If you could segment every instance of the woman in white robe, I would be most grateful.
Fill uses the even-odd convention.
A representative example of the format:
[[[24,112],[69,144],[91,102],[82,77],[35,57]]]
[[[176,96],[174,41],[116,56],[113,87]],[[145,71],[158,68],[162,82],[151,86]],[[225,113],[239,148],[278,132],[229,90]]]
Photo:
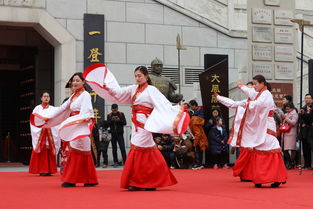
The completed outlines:
[[[121,179],[121,187],[131,191],[144,190],[154,190],[159,187],[169,186],[178,183],[169,169],[161,153],[157,148],[152,136],[152,132],[156,133],[177,134],[181,134],[185,132],[188,126],[190,119],[185,106],[178,107],[171,104],[158,89],[151,85],[151,81],[146,67],[140,66],[135,69],[135,78],[138,85],[132,85],[127,87],[121,88],[118,84],[113,74],[107,69],[105,65],[99,63],[88,67],[84,72],[84,76],[87,82],[97,94],[105,99],[115,103],[132,104],[132,122],[131,149],[128,155]]]
[[[50,127],[61,123],[59,130],[59,136],[62,140],[70,142],[70,151],[66,166],[65,167],[64,174],[62,175],[63,187],[72,187],[76,186],[76,183],[84,183],[84,186],[94,186],[98,184],[96,172],[91,153],[90,135],[94,124],[94,116],[90,94],[85,90],[84,85],[85,82],[82,73],[75,73],[71,78],[73,88],[75,92],[71,97],[53,112],[50,114],[32,114],[31,123],[37,126]]]
[[[29,169],[29,173],[36,174],[40,174],[40,176],[49,176],[57,172],[56,160],[56,156],[60,147],[60,140],[57,133],[57,127],[45,128],[40,128],[30,125],[32,140],[32,144],[33,148],[30,163]],[[47,112],[52,112],[55,108],[49,104],[50,100],[50,96],[48,92],[44,92],[41,96],[42,103],[34,108],[33,113],[38,114],[44,111]]]
[[[251,158],[252,154],[251,149],[247,148],[247,146],[245,140],[240,140],[242,141],[237,140],[238,138],[238,133],[239,129],[245,110],[244,104],[249,100],[247,99],[240,101],[235,101],[229,98],[222,96],[219,95],[215,93],[216,95],[217,100],[222,104],[231,109],[235,109],[235,113],[234,118],[232,122],[231,132],[229,137],[228,142],[232,147],[236,147],[240,148],[240,153],[238,158],[235,163],[236,164],[232,167],[233,173],[235,177],[239,176],[241,181],[244,182],[250,182],[252,179],[251,175],[250,177],[252,167],[251,167],[249,162]],[[251,87],[249,88],[252,88],[252,84]]]
[[[276,125],[273,117],[275,106],[272,94],[270,92],[270,86],[262,75],[258,75],[253,78],[254,90],[243,85],[239,85],[240,89],[251,99],[245,104],[246,110],[244,114],[239,128],[237,141],[245,141],[246,146],[252,150],[252,157],[250,161],[252,167],[251,172],[252,180],[256,187],[261,187],[262,184],[271,183],[271,187],[278,187],[281,183],[285,183],[287,179],[287,173],[281,154],[281,149],[278,141],[276,137]]]

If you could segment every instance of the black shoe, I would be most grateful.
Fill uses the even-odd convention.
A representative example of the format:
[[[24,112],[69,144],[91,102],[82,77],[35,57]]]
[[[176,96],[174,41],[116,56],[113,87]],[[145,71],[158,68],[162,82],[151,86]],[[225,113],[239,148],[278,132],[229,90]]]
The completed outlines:
[[[252,182],[252,180],[250,180],[240,179],[241,182]]]
[[[114,163],[112,166],[115,168],[119,167],[119,163]]]
[[[156,191],[156,188],[145,188],[145,191]]]
[[[65,182],[60,185],[63,187],[76,187],[76,184]]]
[[[99,184],[97,183],[87,183],[83,185],[85,186],[83,187],[93,187]]]
[[[133,186],[129,186],[128,189],[128,191],[139,191],[143,189]]]
[[[273,185],[272,183],[270,187],[273,188],[278,188],[279,187],[281,183],[279,182],[274,182]]]
[[[51,176],[51,173],[40,173],[40,176]]]
[[[255,184],[256,189],[257,188],[261,188],[262,186],[262,184]]]

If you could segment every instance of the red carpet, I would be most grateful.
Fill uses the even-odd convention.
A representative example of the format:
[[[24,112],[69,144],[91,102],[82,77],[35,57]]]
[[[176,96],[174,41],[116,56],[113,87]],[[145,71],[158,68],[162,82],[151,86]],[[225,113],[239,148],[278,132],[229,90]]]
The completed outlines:
[[[313,178],[312,171],[306,171],[300,176],[296,170],[289,171],[289,178],[287,183],[280,188],[254,188],[253,183],[242,183],[236,178],[232,177],[232,170],[220,170],[205,169],[201,170],[174,170],[173,173],[177,178],[179,183],[177,185],[155,191],[143,192],[130,192],[119,189],[121,171],[97,171],[100,183],[98,187],[90,188],[79,187],[73,188],[61,188],[60,176],[56,175],[51,177],[41,177],[23,172],[0,172],[0,209],[18,209],[22,208],[29,209],[99,209],[103,208],[108,209],[186,209],[210,209],[229,209],[288,209],[313,208]]]

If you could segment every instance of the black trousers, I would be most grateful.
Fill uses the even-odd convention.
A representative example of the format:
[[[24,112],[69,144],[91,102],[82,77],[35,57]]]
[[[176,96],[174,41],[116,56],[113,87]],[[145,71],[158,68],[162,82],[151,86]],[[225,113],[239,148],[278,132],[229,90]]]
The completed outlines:
[[[198,165],[202,165],[203,159],[203,152],[200,148],[200,146],[196,146],[195,148],[196,160],[196,164]]]
[[[308,139],[302,139],[302,146],[304,161],[304,166],[307,167],[311,167],[311,145],[308,141]]]
[[[218,165],[221,166],[222,166],[227,163],[228,159],[228,152],[222,152],[219,154],[212,154],[213,162],[213,163]]]
[[[108,156],[107,152],[109,144],[109,142],[99,142],[99,147],[97,151],[98,156],[97,157],[98,161],[97,164],[100,165],[100,158],[102,152],[103,159],[103,163],[107,165],[108,165]]]
[[[176,158],[175,152],[171,151],[173,152],[161,152],[168,166],[168,167],[175,166],[175,156]]]
[[[113,159],[114,163],[118,163],[119,162],[118,160],[117,147],[117,143],[118,143],[121,153],[124,165],[126,161],[126,152],[124,138],[122,134],[112,134],[111,145],[112,143],[112,149]]]

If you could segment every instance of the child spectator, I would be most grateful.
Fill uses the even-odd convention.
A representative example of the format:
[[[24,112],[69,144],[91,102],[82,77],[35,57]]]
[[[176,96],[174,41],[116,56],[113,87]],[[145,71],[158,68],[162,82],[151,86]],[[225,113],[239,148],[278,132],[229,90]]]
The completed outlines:
[[[223,125],[223,121],[221,117],[217,117],[215,123],[215,125],[210,129],[209,134],[209,138],[210,144],[209,148],[213,158],[213,162],[214,164],[213,168],[216,169],[220,167],[222,167],[226,169],[230,167],[227,166],[228,152],[227,138],[228,138],[225,126]]]

